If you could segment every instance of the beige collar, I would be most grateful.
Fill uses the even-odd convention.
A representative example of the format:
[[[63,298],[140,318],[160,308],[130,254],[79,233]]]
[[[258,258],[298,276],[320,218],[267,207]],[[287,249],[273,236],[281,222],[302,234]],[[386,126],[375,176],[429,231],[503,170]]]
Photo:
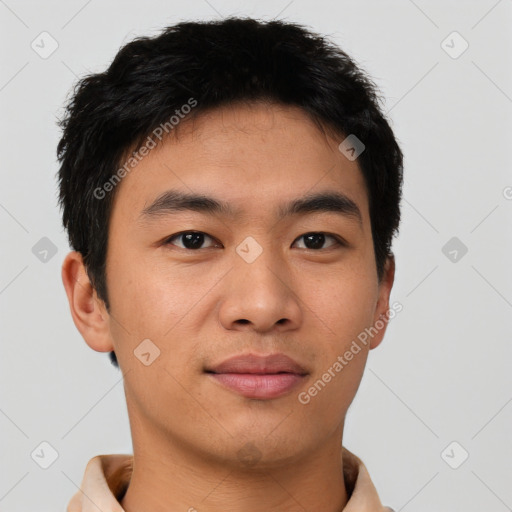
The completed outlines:
[[[96,512],[100,510],[104,512],[125,512],[118,500],[122,498],[130,480],[132,469],[133,456],[126,454],[109,454],[92,457],[86,467],[80,490],[73,496],[68,505],[67,512]],[[381,503],[375,487],[363,462],[356,456],[342,446],[344,477],[349,499],[342,512],[394,512],[390,508],[384,507]]]

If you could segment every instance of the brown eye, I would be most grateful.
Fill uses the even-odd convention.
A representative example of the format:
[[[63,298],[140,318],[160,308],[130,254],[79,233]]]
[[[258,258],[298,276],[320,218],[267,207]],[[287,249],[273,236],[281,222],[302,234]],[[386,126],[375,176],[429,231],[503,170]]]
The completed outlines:
[[[176,245],[184,249],[195,250],[199,249],[204,248],[203,245],[206,239],[214,240],[213,238],[206,234],[202,232],[196,231],[188,231],[173,235],[164,242],[165,245]],[[174,240],[181,240],[181,245],[173,243]]]
[[[306,249],[316,250],[323,249],[328,249],[334,246],[342,246],[344,245],[338,237],[321,232],[311,232],[300,236],[297,240],[304,239],[304,244]],[[334,243],[327,247],[323,247],[325,243],[326,239],[334,240]]]

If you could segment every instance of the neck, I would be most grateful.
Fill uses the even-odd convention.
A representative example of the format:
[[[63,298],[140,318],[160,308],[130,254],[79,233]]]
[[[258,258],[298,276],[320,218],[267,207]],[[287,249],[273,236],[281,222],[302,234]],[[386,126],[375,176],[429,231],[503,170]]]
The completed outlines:
[[[343,466],[340,434],[309,453],[288,462],[275,465],[270,461],[259,461],[254,465],[214,460],[208,460],[204,454],[196,454],[177,443],[171,442],[168,436],[151,435],[147,432],[144,440],[136,439],[132,432],[134,443],[133,471],[128,489],[120,504],[126,512],[173,512],[177,511],[200,512],[218,512],[228,510],[235,512],[286,512],[310,510],[320,510],[328,512],[341,512],[347,501],[347,492],[343,476]]]

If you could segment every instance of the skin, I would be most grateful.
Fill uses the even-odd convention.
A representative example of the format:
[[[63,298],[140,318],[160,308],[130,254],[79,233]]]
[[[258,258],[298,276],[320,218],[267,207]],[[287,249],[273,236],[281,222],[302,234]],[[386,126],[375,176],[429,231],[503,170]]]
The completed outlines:
[[[341,449],[345,414],[358,389],[369,350],[379,345],[385,333],[385,327],[305,406],[297,395],[311,387],[363,331],[386,313],[394,277],[394,259],[388,258],[384,279],[377,279],[366,188],[358,163],[347,159],[337,148],[344,137],[325,136],[303,111],[295,107],[257,104],[216,109],[180,126],[180,133],[151,151],[119,184],[110,221],[106,271],[111,313],[106,310],[89,281],[79,252],[68,253],[61,271],[74,322],[88,345],[97,352],[115,351],[122,371],[133,442],[134,470],[128,490],[121,504],[127,512],[200,511],[341,511],[348,495],[343,481]],[[223,387],[204,373],[204,368],[239,353],[286,353],[310,372],[296,390],[271,400],[251,400]],[[140,212],[164,191],[171,189],[208,195],[227,202],[240,211],[235,217],[186,211],[140,221]],[[277,206],[312,192],[337,191],[349,196],[359,207],[363,222],[331,212],[317,212],[277,219]],[[263,248],[259,257],[250,264],[238,255],[235,248],[249,235]],[[314,231],[341,236],[349,245],[340,247],[330,236],[319,249],[307,248],[303,235]],[[146,367],[133,353],[142,340],[150,338],[161,354]],[[182,237],[165,244],[171,235],[189,230],[207,233],[200,249],[187,249]],[[240,449],[254,456],[252,465],[241,457]]]

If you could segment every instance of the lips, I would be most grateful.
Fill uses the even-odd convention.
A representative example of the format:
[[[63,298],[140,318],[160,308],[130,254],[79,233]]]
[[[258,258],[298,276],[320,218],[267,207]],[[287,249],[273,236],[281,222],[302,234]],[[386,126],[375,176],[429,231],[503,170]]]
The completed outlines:
[[[303,375],[307,373],[305,369],[292,359],[284,354],[275,354],[267,356],[260,356],[252,354],[243,354],[245,355],[235,356],[230,358],[213,367],[208,370],[217,373],[232,373],[255,374],[269,374],[286,373],[301,374]]]
[[[265,400],[276,398],[288,394],[303,381],[308,374],[307,370],[298,363],[284,354],[280,353],[267,356],[260,356],[253,354],[245,354],[232,357],[206,370],[206,372],[211,378],[224,387],[247,398]]]

